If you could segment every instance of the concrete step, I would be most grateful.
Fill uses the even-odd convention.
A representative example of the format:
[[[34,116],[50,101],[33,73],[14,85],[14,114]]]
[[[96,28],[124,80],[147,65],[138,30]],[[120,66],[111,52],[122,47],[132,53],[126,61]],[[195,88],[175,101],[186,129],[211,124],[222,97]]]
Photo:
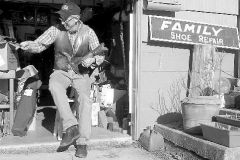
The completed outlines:
[[[228,114],[229,115],[240,115],[240,110],[239,109],[229,108],[222,108],[221,110],[220,108],[219,114],[222,115]]]
[[[165,140],[166,140],[181,148],[186,152],[191,152],[197,155],[196,157],[199,156],[205,159],[214,160],[239,160],[240,158],[240,147],[233,148],[229,148],[203,139],[204,138],[200,135],[191,135],[186,133],[181,130],[174,128],[172,128],[173,125],[169,125],[172,126],[170,127],[166,124],[156,124],[153,129],[160,133],[161,133]],[[184,160],[190,159],[192,160],[193,159],[188,157],[187,158],[188,154],[184,154],[187,155],[181,159],[185,159]],[[201,158],[197,158],[195,159],[199,159]]]
[[[38,109],[35,127],[33,127],[33,130],[27,132],[27,136],[21,137],[10,135],[5,135],[4,137],[0,137],[0,154],[17,154],[40,153],[47,153],[56,152],[57,148],[58,148],[60,143],[54,135],[53,137],[53,131],[55,116],[55,109],[43,107],[43,108]],[[91,149],[99,149],[119,147],[123,147],[128,146],[132,144],[132,138],[130,135],[119,132],[110,131],[105,128],[94,126],[92,126],[92,132],[91,137],[88,148]],[[69,151],[75,150],[74,146],[69,147]]]
[[[165,124],[157,124],[153,127],[157,132],[161,133],[165,140],[170,143],[172,148],[178,148],[182,153],[186,152],[188,154],[181,154],[186,156],[181,158],[184,159],[197,159],[224,160],[239,160],[240,158],[240,147],[231,148],[220,145],[210,141],[204,139],[202,135],[194,135],[186,133],[183,130],[182,124],[182,120],[179,119],[172,122],[169,122]],[[239,115],[240,117],[240,110],[229,108],[221,108],[219,111],[219,115],[226,115],[224,114],[233,115]],[[193,157],[190,158],[189,155]]]
[[[57,148],[59,147],[60,143],[50,130],[40,125],[36,125],[39,126],[33,131],[29,131],[26,136],[22,137],[10,135],[7,135],[1,138],[0,139],[0,154],[18,154],[39,153],[47,153],[56,152]],[[123,147],[128,146],[132,144],[132,137],[127,134],[125,134],[118,132],[113,132],[103,128],[99,127],[92,127],[92,132],[88,147],[90,149],[99,149],[119,147]],[[74,150],[75,150],[74,146],[70,146],[69,151]]]
[[[58,142],[41,142],[35,143],[21,144],[1,145],[0,150],[0,154],[21,154],[40,153],[52,153],[56,152],[56,151],[59,146],[60,142],[56,141]],[[124,147],[128,147],[132,145],[132,138],[130,137],[118,137],[116,138],[110,138],[98,139],[94,139],[89,141],[88,149],[91,150],[96,150]],[[73,145],[69,147],[68,151],[72,151],[75,150],[75,149]]]

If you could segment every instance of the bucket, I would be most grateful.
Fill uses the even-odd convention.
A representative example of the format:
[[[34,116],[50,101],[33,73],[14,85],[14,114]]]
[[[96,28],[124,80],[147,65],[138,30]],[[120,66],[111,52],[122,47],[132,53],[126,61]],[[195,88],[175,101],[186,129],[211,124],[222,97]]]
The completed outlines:
[[[214,96],[199,96],[197,97],[189,97],[185,98],[182,102],[182,110],[183,124],[183,128],[185,132],[192,134],[202,134],[200,123],[207,123],[212,122],[213,115],[214,116],[219,114],[219,110],[221,106],[221,100],[218,98]]]

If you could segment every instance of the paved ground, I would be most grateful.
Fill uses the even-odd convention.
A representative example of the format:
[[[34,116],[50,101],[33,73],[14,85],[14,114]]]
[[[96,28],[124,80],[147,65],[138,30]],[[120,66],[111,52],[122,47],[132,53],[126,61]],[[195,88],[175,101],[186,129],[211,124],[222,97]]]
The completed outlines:
[[[131,147],[123,148],[113,148],[105,150],[90,150],[87,158],[83,159],[86,160],[112,160],[110,159],[117,160],[170,160],[168,157],[164,158],[164,156],[159,157],[159,155],[153,154],[152,154],[141,148],[132,146]],[[74,156],[74,151],[66,151],[68,152],[58,153],[45,153],[25,154],[20,154],[6,155],[0,155],[0,159],[3,160],[76,160],[81,159]]]

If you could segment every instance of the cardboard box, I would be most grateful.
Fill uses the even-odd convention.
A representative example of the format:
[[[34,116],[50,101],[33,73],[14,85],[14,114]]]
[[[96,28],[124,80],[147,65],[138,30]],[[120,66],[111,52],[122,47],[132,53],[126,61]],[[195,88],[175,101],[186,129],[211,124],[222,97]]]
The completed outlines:
[[[101,104],[102,104],[106,107],[111,106],[115,103],[122,97],[126,94],[127,94],[127,91],[125,90],[120,90],[112,88],[104,88],[103,86],[101,96],[100,102],[101,100]]]
[[[18,66],[18,57],[16,51],[10,44],[6,43],[0,43],[0,70],[16,70]]]

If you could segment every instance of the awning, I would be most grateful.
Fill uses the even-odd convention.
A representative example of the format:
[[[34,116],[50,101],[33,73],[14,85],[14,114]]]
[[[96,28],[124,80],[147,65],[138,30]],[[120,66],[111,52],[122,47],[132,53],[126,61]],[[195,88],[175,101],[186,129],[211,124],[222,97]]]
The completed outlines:
[[[66,2],[65,0],[3,0],[4,2],[8,2],[23,3],[42,3],[47,4],[45,3],[54,4],[62,4]],[[80,2],[80,0],[75,0],[74,2],[77,4],[81,3]]]

